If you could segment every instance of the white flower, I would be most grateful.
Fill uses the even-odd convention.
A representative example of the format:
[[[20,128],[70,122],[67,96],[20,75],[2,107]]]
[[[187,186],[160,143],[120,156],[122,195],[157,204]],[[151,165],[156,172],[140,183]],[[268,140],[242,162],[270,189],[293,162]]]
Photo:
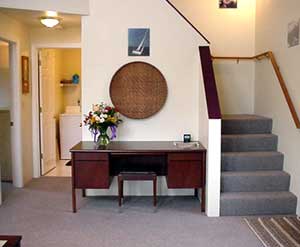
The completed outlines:
[[[96,116],[95,119],[96,122],[101,122],[101,118],[98,116]]]
[[[106,122],[105,121],[105,119],[104,118],[100,118],[100,123]]]
[[[104,118],[104,114],[101,113],[100,116],[100,118]]]
[[[93,111],[99,111],[100,110],[100,106],[97,104],[95,105],[93,105]]]
[[[104,114],[103,117],[106,118],[109,116],[106,114]]]

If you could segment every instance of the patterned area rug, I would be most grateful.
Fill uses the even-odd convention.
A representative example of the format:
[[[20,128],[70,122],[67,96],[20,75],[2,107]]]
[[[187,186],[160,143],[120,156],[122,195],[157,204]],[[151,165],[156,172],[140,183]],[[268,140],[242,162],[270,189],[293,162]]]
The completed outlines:
[[[300,247],[300,217],[276,217],[272,218],[268,217],[263,217],[259,218],[252,218],[244,219],[250,228],[256,235],[258,237],[265,247]]]

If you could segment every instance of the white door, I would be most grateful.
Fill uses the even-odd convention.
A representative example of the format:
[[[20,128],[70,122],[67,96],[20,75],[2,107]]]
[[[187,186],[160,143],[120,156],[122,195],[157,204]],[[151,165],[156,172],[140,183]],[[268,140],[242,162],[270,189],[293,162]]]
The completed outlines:
[[[48,49],[39,51],[39,58],[40,62],[39,65],[40,99],[40,126],[41,148],[41,174],[43,175],[55,168],[56,164],[56,130],[55,107],[55,67],[55,55],[53,50],[46,50]]]

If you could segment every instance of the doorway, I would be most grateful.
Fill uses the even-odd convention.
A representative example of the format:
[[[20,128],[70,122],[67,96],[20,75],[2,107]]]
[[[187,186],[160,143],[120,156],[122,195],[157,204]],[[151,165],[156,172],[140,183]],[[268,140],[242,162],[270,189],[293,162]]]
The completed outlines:
[[[10,78],[10,70],[9,47],[9,43],[4,41],[0,41],[0,159],[1,175],[1,179],[2,183],[12,183],[13,180],[12,175],[12,159],[11,146],[12,142],[11,137],[11,109],[12,101],[10,96],[12,95],[11,79]]]
[[[0,37],[0,166],[2,171],[0,171],[0,205],[3,198],[5,198],[7,193],[12,186],[19,187],[23,187],[23,177],[22,154],[23,156],[21,141],[21,85],[20,81],[21,77],[20,72],[21,68],[20,63],[20,52],[19,45],[15,42]],[[17,155],[12,155],[12,150],[17,150]]]
[[[81,85],[80,81],[81,75],[81,49],[77,48],[42,48],[38,50],[39,65],[38,67],[39,89],[39,126],[40,132],[40,176],[60,176],[67,177],[71,176],[71,168],[66,165],[71,157],[69,149],[76,144],[82,139],[80,126],[81,118]]]

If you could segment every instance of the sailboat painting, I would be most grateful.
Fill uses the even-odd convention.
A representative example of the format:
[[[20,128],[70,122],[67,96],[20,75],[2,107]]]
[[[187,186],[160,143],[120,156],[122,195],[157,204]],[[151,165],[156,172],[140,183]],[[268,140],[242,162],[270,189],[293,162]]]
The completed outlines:
[[[150,29],[148,28],[129,28],[128,31],[128,56],[150,56]]]

